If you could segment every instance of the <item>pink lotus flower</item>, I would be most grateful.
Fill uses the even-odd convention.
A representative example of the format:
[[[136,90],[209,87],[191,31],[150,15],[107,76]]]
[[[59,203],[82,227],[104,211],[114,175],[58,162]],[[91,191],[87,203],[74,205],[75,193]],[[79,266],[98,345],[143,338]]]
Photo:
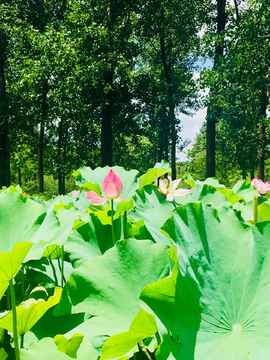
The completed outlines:
[[[162,179],[159,180],[159,184],[160,192],[161,192],[167,196],[167,200],[171,202],[174,200],[174,197],[183,196],[189,193],[192,193],[193,191],[194,190],[186,189],[177,189],[177,188],[179,184],[182,179],[183,178],[179,179],[172,181],[172,180],[170,176],[168,176],[168,187]]]
[[[251,182],[252,186],[253,184],[254,186],[260,194],[264,194],[268,191],[270,190],[270,185],[268,181],[264,183],[261,179],[254,178]]]
[[[119,197],[123,189],[123,185],[119,176],[114,173],[111,169],[108,174],[105,178],[103,182],[102,187],[105,197],[100,196],[95,192],[93,190],[88,193],[87,194],[87,199],[91,199],[93,205],[100,205],[104,203],[109,199],[114,200],[117,202],[119,202],[123,200],[124,196]]]
[[[74,197],[75,198],[79,196],[79,192],[74,190],[73,192],[72,190],[72,197]]]

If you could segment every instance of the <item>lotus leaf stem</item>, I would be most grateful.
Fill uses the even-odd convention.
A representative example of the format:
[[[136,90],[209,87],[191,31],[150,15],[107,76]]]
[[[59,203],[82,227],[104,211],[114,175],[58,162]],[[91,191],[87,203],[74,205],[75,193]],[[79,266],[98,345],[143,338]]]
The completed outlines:
[[[255,226],[258,222],[258,196],[254,196],[254,200],[253,215],[253,222]]]
[[[141,339],[138,343],[138,346],[144,353],[149,360],[153,360],[152,359],[147,349],[142,340]]]
[[[24,334],[21,335],[20,349],[22,349],[24,346]]]
[[[24,271],[24,267],[25,269],[24,263],[21,268],[21,273],[22,271],[21,275],[22,277],[21,281],[22,291],[22,296],[24,296],[25,288],[25,284]]]
[[[124,217],[123,222],[124,222],[123,226],[124,234],[124,239],[127,239],[127,213],[128,212],[124,211]]]
[[[10,286],[11,305],[12,309],[13,325],[14,346],[15,348],[15,356],[16,360],[20,360],[19,347],[18,337],[17,330],[17,321],[16,304],[16,300],[14,288],[13,284],[13,280],[12,278],[9,282]]]
[[[159,333],[158,330],[155,334],[157,340],[158,346],[161,344],[161,338]]]
[[[55,281],[55,285],[58,286],[58,281],[55,268],[53,263],[51,257],[49,257],[49,262],[52,268],[53,273]]]
[[[112,231],[112,235],[113,247],[115,244],[115,236],[114,229],[113,216],[114,218],[113,213],[113,199],[111,199],[111,217]]]
[[[63,289],[64,283],[64,245],[62,245],[61,254],[61,286]]]

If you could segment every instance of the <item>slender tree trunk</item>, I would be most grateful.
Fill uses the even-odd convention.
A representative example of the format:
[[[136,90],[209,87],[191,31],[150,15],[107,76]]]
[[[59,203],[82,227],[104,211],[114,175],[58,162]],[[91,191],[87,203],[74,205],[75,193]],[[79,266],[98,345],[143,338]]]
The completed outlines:
[[[18,181],[20,188],[22,185],[22,180],[21,173],[21,169],[22,168],[18,167]]]
[[[107,104],[103,106],[102,113],[101,136],[101,151],[102,167],[107,165],[112,166],[112,137],[113,139],[112,130],[112,122],[113,100],[112,90],[113,82],[113,75],[114,73],[112,63],[111,66],[111,70],[107,71],[105,75],[105,86],[110,88],[106,96],[107,100]]]
[[[258,158],[259,164],[257,172],[257,178],[262,180],[263,181],[264,181],[264,177],[265,167],[264,163],[265,161],[265,147],[266,143],[265,138],[265,125],[266,113],[268,102],[268,98],[267,91],[266,91],[262,94],[260,106],[261,117],[261,121],[259,127],[259,141],[258,154]]]
[[[215,171],[216,173],[215,164],[215,155],[216,147],[215,142],[216,126],[217,118],[213,118],[210,113],[209,106],[207,110],[206,125],[206,170],[205,177],[215,177]],[[225,10],[226,0],[217,0],[217,12],[218,16],[217,21],[217,35],[221,35],[225,28],[225,24],[226,18]],[[215,50],[214,69],[218,64],[219,60],[223,55],[223,48],[222,44],[218,43]],[[210,89],[210,95],[213,90]],[[216,109],[213,110],[216,112]]]
[[[63,118],[61,117],[58,128],[58,149],[57,153],[58,171],[58,191],[59,195],[63,194],[63,188],[62,171],[62,165],[63,167],[62,160],[62,141],[63,123]]]
[[[44,120],[42,117],[40,124],[39,139],[38,158],[38,188],[40,193],[43,193],[44,191],[44,181],[43,162],[44,143]]]
[[[43,85],[42,102],[42,109],[40,125],[39,141],[38,156],[38,182],[39,192],[43,193],[44,191],[44,169],[43,165],[44,147],[45,121],[46,123],[47,113],[47,96],[49,88],[48,89],[48,84],[47,80],[45,80]]]
[[[169,109],[168,113],[169,123],[169,134],[168,138],[170,138],[171,142],[171,159],[172,179],[174,180],[176,177],[176,145],[177,139],[176,128],[175,109],[173,97],[172,80],[172,66],[169,59],[168,60],[166,56],[165,39],[163,24],[161,27],[160,41],[162,62],[166,80],[168,87],[168,105]],[[170,45],[169,54],[172,49],[172,42]]]
[[[4,67],[5,63],[4,58],[4,54],[0,53],[0,189],[3,186],[10,186],[10,165],[9,142],[9,136],[8,138],[9,130],[8,126],[7,105],[6,95],[5,78],[5,74]]]

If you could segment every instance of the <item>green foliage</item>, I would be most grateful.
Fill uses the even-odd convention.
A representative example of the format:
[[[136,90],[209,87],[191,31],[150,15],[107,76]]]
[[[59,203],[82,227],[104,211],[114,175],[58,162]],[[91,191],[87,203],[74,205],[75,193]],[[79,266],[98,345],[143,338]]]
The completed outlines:
[[[12,342],[0,338],[0,353],[3,358],[12,356],[12,345],[16,343],[15,328],[24,348],[17,346],[16,358],[31,359],[52,357],[56,359],[76,358],[81,359],[130,359],[134,356],[139,358],[193,360],[229,357],[239,358],[243,354],[257,354],[263,358],[270,352],[267,325],[269,321],[268,243],[270,227],[270,207],[268,199],[258,193],[254,186],[247,181],[240,181],[230,190],[213,178],[203,181],[193,180],[190,174],[184,178],[194,191],[169,202],[154,184],[139,185],[136,171],[126,171],[120,167],[113,167],[125,184],[124,191],[131,199],[122,203],[113,214],[113,228],[110,205],[94,206],[86,197],[86,192],[82,190],[45,202],[39,198],[29,199],[13,187],[0,192],[0,223],[2,238],[0,253],[0,294],[0,327],[8,330],[12,337]],[[109,169],[105,167],[96,169],[82,168],[76,172],[77,179],[81,184],[90,183],[99,186]],[[9,290],[11,281],[15,288],[16,310],[10,310]],[[154,171],[167,171],[163,164],[158,164],[155,168],[149,170],[144,178],[154,179]],[[255,225],[254,213],[255,209],[259,215]],[[112,231],[114,231],[115,247],[112,240]]]

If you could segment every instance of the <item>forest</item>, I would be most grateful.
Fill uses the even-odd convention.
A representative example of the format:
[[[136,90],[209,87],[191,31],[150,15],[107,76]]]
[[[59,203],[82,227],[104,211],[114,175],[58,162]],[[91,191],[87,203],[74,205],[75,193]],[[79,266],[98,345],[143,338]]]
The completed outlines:
[[[54,193],[64,194],[73,182],[71,174],[81,166],[87,165],[91,167],[119,165],[129,169],[136,168],[142,173],[161,160],[170,161],[173,179],[183,171],[201,180],[216,176],[227,185],[238,178],[255,177],[262,179],[270,175],[267,169],[269,138],[267,111],[269,99],[269,45],[270,37],[269,0],[228,1],[224,0],[154,0],[144,1],[110,0],[1,0],[0,21],[0,186],[20,185],[29,193],[43,193],[53,182],[59,184]],[[188,162],[180,164],[176,155],[187,146],[189,140],[181,138],[181,114],[191,114],[207,106],[207,115],[201,131],[188,155]],[[210,58],[214,66],[199,71],[199,64]]]
[[[270,360],[270,185],[269,139],[270,0],[0,0],[0,360]],[[206,118],[193,143],[182,137],[183,117],[207,108]],[[187,151],[187,162],[180,161],[179,153]]]

